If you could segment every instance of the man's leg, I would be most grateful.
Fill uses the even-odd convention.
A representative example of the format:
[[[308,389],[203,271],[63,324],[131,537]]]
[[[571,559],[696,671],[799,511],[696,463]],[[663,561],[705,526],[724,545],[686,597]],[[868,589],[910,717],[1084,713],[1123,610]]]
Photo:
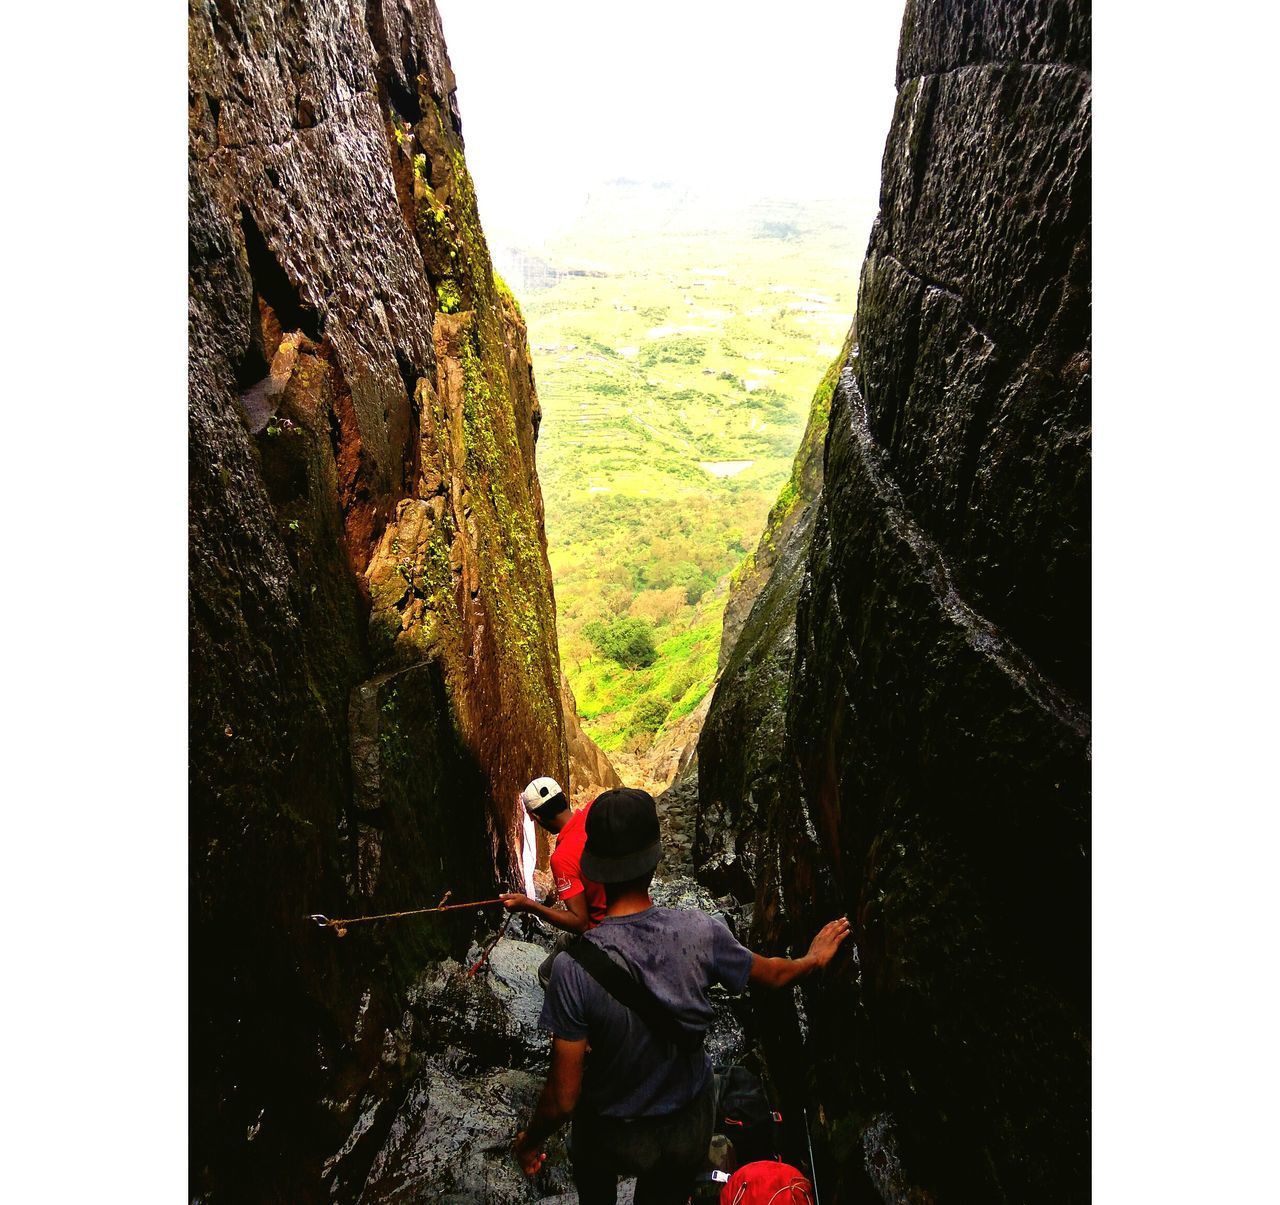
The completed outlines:
[[[571,1134],[570,1147],[574,1183],[578,1193],[579,1205],[616,1205],[617,1193],[617,1173],[610,1155],[611,1151],[602,1134],[596,1132],[596,1128],[575,1117]]]
[[[633,1205],[686,1205],[693,1190],[695,1178],[702,1169],[702,1163],[692,1166],[658,1169],[637,1178]]]
[[[704,1169],[714,1126],[714,1094],[710,1085],[698,1098],[663,1122],[651,1135],[650,1140],[661,1148],[660,1154],[645,1159],[646,1170],[637,1179],[634,1205],[684,1205],[692,1192],[696,1176]]]
[[[573,1174],[574,1184],[578,1194],[579,1205],[617,1205],[617,1175],[610,1170],[602,1168],[592,1163],[587,1166],[580,1166],[579,1161],[575,1160],[573,1166]]]

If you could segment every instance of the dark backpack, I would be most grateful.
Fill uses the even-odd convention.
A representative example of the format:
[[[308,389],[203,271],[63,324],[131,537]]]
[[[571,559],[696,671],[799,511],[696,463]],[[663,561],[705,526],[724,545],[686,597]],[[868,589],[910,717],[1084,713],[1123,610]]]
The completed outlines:
[[[732,1065],[715,1071],[715,1125],[708,1158],[708,1170],[697,1178],[693,1200],[700,1202],[720,1201],[720,1192],[737,1168],[760,1161],[777,1161],[780,1157],[781,1115],[773,1111],[762,1083],[751,1071],[740,1065]]]
[[[733,1144],[738,1165],[764,1160],[777,1160],[780,1156],[780,1129],[781,1116],[773,1111],[762,1083],[751,1071],[740,1065],[732,1065],[717,1074],[717,1131],[728,1137]]]

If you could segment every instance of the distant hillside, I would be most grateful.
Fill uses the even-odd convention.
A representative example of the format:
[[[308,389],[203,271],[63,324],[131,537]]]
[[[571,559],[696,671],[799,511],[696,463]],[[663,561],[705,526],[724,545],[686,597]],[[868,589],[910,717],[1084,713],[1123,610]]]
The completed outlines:
[[[780,201],[746,206],[701,197],[675,185],[615,181],[593,192],[570,235],[547,247],[506,251],[496,262],[523,301],[543,412],[539,452],[563,661],[589,732],[607,751],[643,754],[653,739],[697,708],[715,678],[728,576],[758,541],[767,514],[789,474],[815,388],[839,348],[852,316],[854,272],[867,227],[841,203]],[[626,638],[637,642],[632,654],[618,652]]]

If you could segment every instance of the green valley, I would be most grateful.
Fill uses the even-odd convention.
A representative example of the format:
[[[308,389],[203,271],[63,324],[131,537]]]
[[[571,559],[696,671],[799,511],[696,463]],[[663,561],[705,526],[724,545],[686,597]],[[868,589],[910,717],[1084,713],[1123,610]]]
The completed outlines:
[[[595,193],[572,228],[555,242],[536,250],[495,248],[496,263],[524,307],[543,415],[538,454],[557,604],[561,656],[589,734],[626,772],[637,768],[654,739],[696,708],[714,682],[729,575],[758,540],[767,513],[788,476],[814,391],[843,340],[853,312],[856,267],[870,222],[838,203],[781,201],[744,206],[700,198],[676,187],[616,181]]]

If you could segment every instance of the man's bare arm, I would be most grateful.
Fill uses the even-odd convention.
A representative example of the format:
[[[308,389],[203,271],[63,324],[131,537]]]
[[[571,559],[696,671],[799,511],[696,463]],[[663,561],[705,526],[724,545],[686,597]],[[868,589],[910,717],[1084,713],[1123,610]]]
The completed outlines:
[[[576,933],[584,933],[589,926],[589,915],[585,890],[563,901],[563,908],[549,907],[521,893],[505,893],[500,897],[506,909],[532,912],[557,928]]]
[[[849,920],[842,916],[824,926],[814,938],[807,953],[799,959],[753,955],[748,983],[757,986],[774,989],[784,987],[829,964],[849,934]]]
[[[528,1128],[517,1135],[514,1146],[516,1156],[526,1174],[533,1175],[540,1169],[545,1158],[543,1143],[571,1117],[580,1094],[588,1040],[570,1041],[557,1037],[553,1039],[550,1070]]]

